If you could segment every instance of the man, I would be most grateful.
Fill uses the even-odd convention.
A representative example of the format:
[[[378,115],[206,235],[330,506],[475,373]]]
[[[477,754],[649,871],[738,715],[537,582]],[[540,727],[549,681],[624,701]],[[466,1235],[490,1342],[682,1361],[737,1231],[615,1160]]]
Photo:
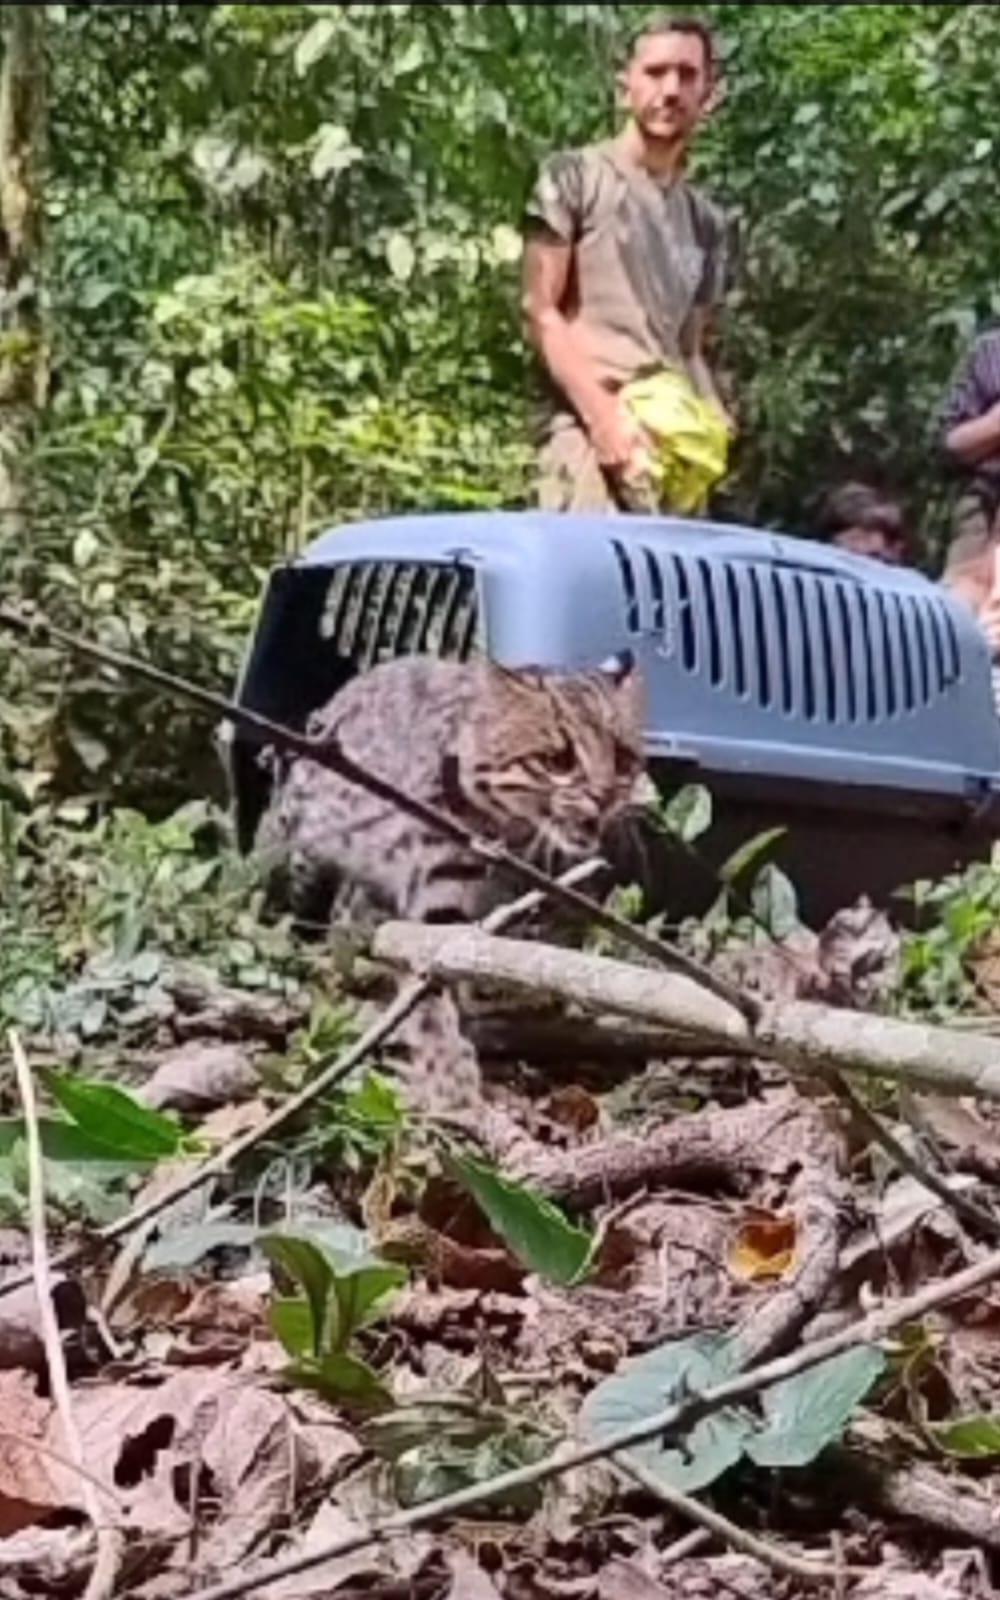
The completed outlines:
[[[980,336],[962,364],[945,403],[940,420],[941,441],[947,456],[964,485],[955,509],[953,539],[947,555],[947,566],[961,564],[984,551],[990,543],[991,532],[1000,512],[1000,328]]]
[[[709,315],[722,300],[725,286],[725,226],[720,212],[685,179],[687,156],[697,128],[712,108],[718,89],[714,41],[705,25],[693,19],[667,18],[648,24],[633,43],[618,83],[629,120],[617,138],[554,156],[544,164],[526,210],[523,305],[529,336],[545,370],[548,404],[540,460],[540,502],[546,509],[611,511],[628,508],[633,487],[641,480],[643,452],[649,441],[620,400],[620,390],[631,380],[671,369],[685,374],[698,395],[720,404],[704,351]]]
[[[819,511],[816,530],[819,537],[840,548],[894,565],[907,564],[912,556],[909,535],[899,503],[865,484],[853,481],[845,483],[827,495]]]

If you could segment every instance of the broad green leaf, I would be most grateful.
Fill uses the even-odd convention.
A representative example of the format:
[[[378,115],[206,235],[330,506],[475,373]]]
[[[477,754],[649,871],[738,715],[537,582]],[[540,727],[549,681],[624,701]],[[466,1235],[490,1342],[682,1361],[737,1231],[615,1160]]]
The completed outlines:
[[[411,279],[416,263],[416,254],[413,244],[405,234],[394,232],[390,236],[386,246],[386,256],[390,270],[397,280],[404,283]]]
[[[358,1266],[346,1275],[336,1274],[333,1281],[333,1289],[338,1309],[338,1328],[335,1346],[343,1349],[357,1333],[380,1314],[384,1298],[407,1282],[408,1272],[401,1266],[386,1263],[368,1266]]]
[[[49,1162],[77,1165],[87,1164],[96,1182],[114,1182],[128,1177],[154,1163],[151,1158],[122,1160],[118,1153],[105,1144],[94,1139],[81,1128],[70,1122],[41,1119],[39,1125],[43,1154]],[[7,1155],[23,1140],[24,1124],[19,1118],[0,1119],[0,1157]]]
[[[337,124],[324,124],[318,131],[310,163],[310,171],[313,178],[320,181],[333,173],[343,171],[362,158],[363,152],[353,142],[347,129]]]
[[[971,1416],[952,1422],[932,1426],[928,1430],[937,1446],[946,1454],[961,1459],[975,1460],[1000,1457],[1000,1417],[985,1414]]]
[[[580,1418],[588,1433],[599,1441],[639,1423],[685,1397],[721,1383],[735,1374],[735,1347],[723,1336],[697,1335],[691,1338],[670,1342],[629,1363],[594,1389],[584,1402]],[[665,1448],[655,1441],[637,1446],[621,1454],[677,1490],[690,1494],[709,1485],[738,1462],[754,1425],[751,1415],[725,1409],[700,1421],[683,1440],[683,1449]]]
[[[801,926],[798,909],[798,900],[795,888],[787,876],[772,864],[768,864],[761,871],[754,884],[751,899],[754,914],[776,940],[782,940],[788,937]]]
[[[177,1154],[184,1145],[184,1132],[176,1121],[141,1104],[115,1085],[48,1071],[43,1075],[46,1086],[61,1108],[92,1141],[112,1152],[120,1159],[157,1160]]]
[[[338,25],[336,20],[330,17],[321,17],[312,24],[297,43],[294,54],[295,69],[299,77],[304,77],[326,54],[338,32]]]
[[[493,1230],[508,1246],[522,1264],[551,1282],[567,1287],[581,1282],[591,1263],[596,1242],[587,1232],[572,1225],[554,1205],[525,1186],[505,1177],[490,1165],[473,1157],[454,1155],[445,1156],[444,1164],[448,1172],[472,1197],[483,1212]]]
[[[391,1409],[395,1402],[392,1394],[372,1368],[363,1360],[339,1351],[319,1361],[297,1364],[292,1370],[292,1377],[314,1389],[330,1400],[366,1412],[383,1412]]]
[[[746,1442],[746,1452],[757,1465],[767,1467],[801,1467],[810,1464],[825,1448],[839,1438],[852,1413],[885,1369],[886,1356],[874,1346],[864,1346],[835,1357],[763,1392],[762,1401],[766,1425]]]
[[[710,791],[702,785],[690,785],[683,788],[667,802],[662,812],[663,822],[668,832],[676,836],[686,843],[692,843],[711,828],[713,816],[713,804]]]
[[[380,1130],[400,1130],[405,1123],[405,1113],[401,1100],[393,1086],[384,1078],[370,1071],[356,1089],[344,1095],[342,1102],[336,1109],[337,1113]]]
[[[269,1261],[286,1272],[303,1290],[312,1321],[312,1353],[318,1357],[324,1348],[333,1278],[333,1270],[323,1250],[311,1239],[286,1233],[272,1233],[260,1237],[259,1244],[262,1252]]]
[[[719,870],[719,875],[726,884],[732,885],[749,872],[775,843],[785,836],[788,830],[783,827],[776,827],[758,834],[738,848],[726,861]]]
[[[313,1315],[306,1299],[280,1297],[272,1301],[269,1314],[271,1326],[287,1354],[296,1361],[305,1360],[313,1355]]]

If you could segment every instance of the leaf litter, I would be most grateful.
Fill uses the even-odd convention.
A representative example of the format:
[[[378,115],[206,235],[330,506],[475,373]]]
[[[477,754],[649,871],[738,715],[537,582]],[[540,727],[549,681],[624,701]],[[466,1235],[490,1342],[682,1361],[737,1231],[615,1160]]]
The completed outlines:
[[[76,1341],[73,1410],[103,1509],[127,1540],[117,1595],[175,1600],[238,1568],[250,1576],[278,1557],[320,1552],[385,1515],[542,1458],[567,1437],[588,1438],[740,1368],[742,1337],[785,1349],[864,1308],[871,1293],[902,1293],[975,1257],[977,1245],[941,1201],[855,1141],[835,1099],[727,1059],[654,1059],[631,1075],[627,1102],[611,1069],[602,1095],[592,1069],[513,1077],[500,1049],[503,1079],[484,1107],[480,1149],[442,1140],[400,1108],[390,1081],[367,1067],[281,1139],[126,1243],[116,1263],[59,1279],[67,1349]],[[917,1529],[880,1521],[877,1500],[824,1516],[808,1469],[836,1450],[872,1470],[871,1443],[882,1429],[918,1461],[952,1475],[1000,1471],[1000,1434],[991,1418],[996,1309],[987,1295],[915,1329],[909,1346],[853,1352],[641,1455],[647,1468],[778,1544],[869,1572],[850,1593],[925,1594],[932,1600],[982,1592],[978,1569]],[[426,1593],[430,1600],[662,1600],[663,1596],[793,1595],[801,1585],[720,1543],[673,1556],[692,1526],[605,1462],[486,1505],[469,1519],[334,1558],[254,1590],[272,1600]],[[53,1080],[62,1114],[100,1143],[100,1117],[112,1116],[134,1162],[118,1213],[166,1188],[202,1154],[255,1127],[318,1053],[303,1014],[283,1031],[230,988],[224,1005],[186,999],[176,1041],[152,1056],[135,1100]],[[0,1590],[16,1600],[81,1584],[94,1554],[80,1489],[47,1388],[31,1287],[0,1300]],[[879,1005],[899,968],[898,938],[864,906],[815,937],[801,928],[788,935],[796,977],[774,948],[729,943],[719,964],[758,992],[822,996],[863,1009]],[[954,1185],[965,1188],[995,1157],[989,1113],[925,1099],[917,1108],[955,1156]],[[786,1309],[814,1262],[815,1216],[828,1200],[837,1214],[835,1268],[793,1328]],[[794,1503],[767,1498],[776,1476],[799,1484]],[[88,1325],[88,1307],[108,1306],[107,1340]]]

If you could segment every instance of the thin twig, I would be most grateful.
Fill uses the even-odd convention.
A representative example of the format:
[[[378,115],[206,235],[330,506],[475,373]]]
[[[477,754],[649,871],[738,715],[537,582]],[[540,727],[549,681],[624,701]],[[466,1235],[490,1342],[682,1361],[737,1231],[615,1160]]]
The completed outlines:
[[[732,1404],[746,1401],[763,1390],[862,1345],[877,1344],[899,1328],[924,1317],[944,1305],[971,1294],[1000,1279],[1000,1249],[962,1271],[869,1314],[866,1318],[784,1356],[671,1405],[597,1443],[571,1449],[566,1442],[544,1459],[379,1520],[357,1534],[264,1566],[206,1589],[189,1592],[185,1600],[235,1600],[259,1588],[348,1555],[376,1547],[390,1539],[479,1507],[502,1495],[557,1478],[569,1472],[608,1459],[636,1445],[688,1432],[698,1421]]]
[[[699,1553],[712,1545],[712,1537],[705,1528],[696,1528],[673,1543],[659,1553],[658,1564],[661,1570],[665,1570]]]
[[[25,637],[52,644],[171,692],[221,719],[262,736],[277,749],[310,760],[362,788],[461,845],[473,855],[593,923],[660,964],[677,969],[751,1018],[758,1014],[757,1002],[714,975],[709,968],[676,947],[625,921],[574,889],[562,887],[550,876],[493,841],[482,838],[453,815],[414,797],[351,759],[333,738],[313,739],[189,681],[129,655],[78,638],[43,618],[22,615],[8,607],[0,607],[0,625]]]
[[[1000,1218],[950,1187],[945,1179],[908,1150],[895,1135],[867,1105],[843,1076],[833,1071],[825,1075],[834,1094],[840,1098],[867,1133],[900,1169],[930,1192],[966,1225],[978,1229],[994,1240],[1000,1240]]]
[[[75,1421],[61,1335],[54,1303],[46,1234],[44,1167],[33,1078],[18,1032],[11,1030],[8,1037],[24,1116],[29,1192],[29,1219],[33,1276],[37,1296],[40,1328],[44,1345],[52,1397],[66,1443],[67,1452],[79,1477],[81,1497],[96,1536],[96,1556],[83,1600],[110,1600],[116,1582],[119,1542],[118,1533],[105,1520],[93,1481],[85,1469],[82,1441]]]
[[[734,1549],[783,1575],[808,1584],[831,1584],[839,1577],[839,1568],[808,1560],[743,1530],[728,1519],[689,1496],[672,1488],[646,1469],[633,1461],[620,1469],[646,1491],[678,1514],[695,1523]]]
[[[64,1268],[81,1259],[94,1245],[107,1246],[135,1232],[212,1179],[231,1171],[236,1163],[347,1077],[375,1049],[391,1035],[433,989],[434,979],[421,977],[403,987],[389,1007],[355,1043],[320,1070],[297,1094],[279,1104],[266,1119],[181,1176],[176,1183],[118,1220],[96,1231],[88,1240],[52,1255],[52,1264]],[[491,912],[481,923],[483,931],[498,932],[537,909],[545,897],[538,891],[532,891],[516,901]],[[605,864],[597,859],[578,864],[561,877],[560,884],[570,886],[595,875]],[[0,1299],[33,1281],[31,1272],[0,1282]]]

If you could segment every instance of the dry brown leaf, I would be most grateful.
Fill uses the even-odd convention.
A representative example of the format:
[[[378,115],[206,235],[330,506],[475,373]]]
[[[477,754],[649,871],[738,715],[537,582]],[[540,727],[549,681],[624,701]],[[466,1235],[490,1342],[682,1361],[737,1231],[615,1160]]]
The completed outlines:
[[[382,1258],[423,1270],[434,1282],[454,1288],[516,1293],[527,1275],[504,1248],[473,1248],[457,1242],[413,1218],[391,1224],[376,1241]]]
[[[270,1273],[258,1273],[238,1280],[209,1283],[200,1288],[177,1319],[177,1326],[215,1337],[221,1334],[236,1335],[246,1340],[267,1327],[267,1308],[272,1289]]]
[[[939,1140],[957,1152],[960,1165],[992,1179],[1000,1175],[1000,1130],[978,1112],[956,1100],[930,1095],[915,1097],[915,1109],[920,1118]]]
[[[334,1558],[311,1569],[278,1581],[259,1590],[260,1600],[325,1600],[354,1579],[365,1578],[385,1579],[390,1576],[411,1580],[423,1564],[431,1547],[430,1540],[422,1538],[393,1540],[385,1545]],[[297,1556],[318,1551],[333,1543],[350,1538],[364,1531],[362,1523],[354,1520],[342,1506],[325,1500],[306,1530],[284,1554]]]
[[[214,1147],[223,1147],[235,1140],[258,1129],[267,1119],[272,1110],[262,1099],[254,1099],[238,1104],[226,1105],[210,1113],[197,1127],[198,1137]]]
[[[502,1600],[499,1591],[480,1565],[465,1551],[458,1549],[447,1554],[446,1563],[453,1581],[445,1600]]]
[[[636,1562],[617,1558],[604,1567],[598,1577],[598,1592],[601,1600],[673,1600],[673,1592],[648,1574]]]
[[[797,1241],[797,1225],[794,1217],[760,1214],[749,1218],[741,1226],[728,1255],[728,1268],[733,1278],[743,1282],[754,1282],[764,1279],[781,1278],[791,1270],[795,1261]]]
[[[51,1402],[38,1394],[34,1378],[29,1372],[0,1372],[0,1540],[36,1525],[65,1504],[61,1480],[65,1471],[42,1449],[31,1446],[45,1446],[52,1412]]]
[[[0,1539],[0,1592],[6,1599],[22,1593],[33,1597],[74,1593],[81,1589],[93,1566],[95,1551],[94,1535],[91,1529],[60,1528],[29,1529]]]
[[[191,1043],[163,1056],[155,1072],[142,1091],[142,1097],[151,1107],[189,1112],[205,1110],[245,1100],[259,1089],[260,1079],[247,1052],[234,1043]]]
[[[115,1498],[102,1501],[109,1517],[131,1533],[153,1541],[175,1541],[180,1561],[192,1514],[191,1486],[203,1492],[194,1504],[201,1529],[201,1558],[206,1569],[221,1569],[243,1559],[260,1539],[291,1515],[300,1496],[326,1481],[336,1465],[360,1449],[352,1437],[336,1429],[323,1434],[314,1425],[302,1426],[287,1398],[228,1373],[205,1369],[174,1373],[161,1383],[81,1385],[74,1393],[74,1411],[88,1469],[100,1483],[114,1487]],[[66,1465],[8,1446],[0,1459],[7,1466],[6,1503],[9,1527],[23,1526],[56,1509],[79,1510],[83,1506],[79,1477]],[[25,1377],[18,1389],[9,1383],[8,1407],[16,1407],[20,1427],[66,1458],[61,1426],[48,1403],[31,1394]]]
[[[541,1109],[553,1122],[578,1134],[586,1133],[599,1123],[601,1115],[600,1105],[595,1097],[579,1086],[570,1085],[553,1092],[543,1104]]]

